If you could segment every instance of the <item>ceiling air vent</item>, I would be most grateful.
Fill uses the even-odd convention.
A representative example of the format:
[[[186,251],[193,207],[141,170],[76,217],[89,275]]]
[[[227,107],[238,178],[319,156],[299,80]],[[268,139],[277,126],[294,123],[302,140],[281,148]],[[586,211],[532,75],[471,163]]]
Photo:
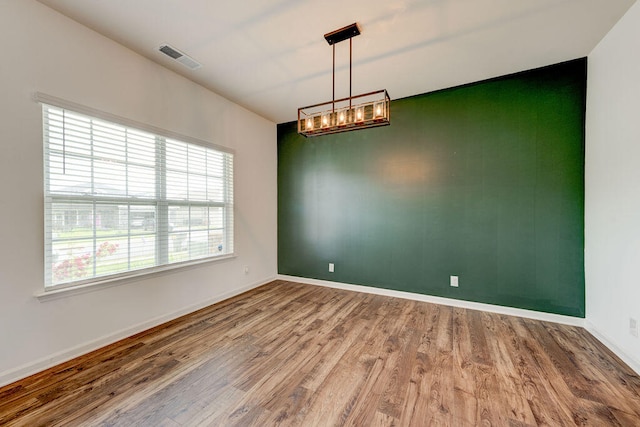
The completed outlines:
[[[158,50],[164,54],[170,57],[176,61],[189,68],[193,70],[200,68],[202,64],[180,51],[170,46],[165,44],[160,46]]]

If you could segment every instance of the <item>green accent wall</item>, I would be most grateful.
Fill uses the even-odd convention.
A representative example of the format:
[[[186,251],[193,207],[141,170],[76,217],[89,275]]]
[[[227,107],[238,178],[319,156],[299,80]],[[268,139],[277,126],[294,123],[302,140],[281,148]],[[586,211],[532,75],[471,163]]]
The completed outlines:
[[[584,145],[587,62],[586,58],[391,102],[391,126],[310,138],[297,135],[295,122],[278,125],[278,272],[283,274],[425,294],[580,317],[584,317]],[[459,275],[459,288],[449,287],[450,275]],[[328,272],[329,262],[335,263],[335,273]]]

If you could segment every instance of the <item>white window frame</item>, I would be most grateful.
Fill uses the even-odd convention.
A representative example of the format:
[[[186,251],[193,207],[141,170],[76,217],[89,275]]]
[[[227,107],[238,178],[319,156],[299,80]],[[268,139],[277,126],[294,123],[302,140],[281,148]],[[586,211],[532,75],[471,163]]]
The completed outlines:
[[[44,295],[75,289],[81,289],[178,268],[234,257],[234,207],[233,198],[234,176],[233,168],[235,152],[228,148],[189,137],[137,122],[37,92],[33,98],[42,105],[44,162],[45,220],[45,268]],[[207,200],[167,200],[165,184],[167,178],[156,168],[156,197],[148,200],[138,200],[128,197],[119,198],[111,196],[103,197],[93,195],[63,195],[51,194],[49,190],[47,133],[45,131],[45,110],[49,106],[85,116],[92,119],[108,122],[134,130],[154,134],[157,143],[167,139],[201,147],[224,154],[224,202]],[[132,206],[139,204],[156,206],[155,223],[163,222],[164,226],[157,226],[156,237],[156,266],[130,270],[113,274],[95,276],[84,279],[72,280],[54,284],[52,268],[52,230],[49,210],[54,203],[74,200],[93,203],[99,202],[114,203],[122,203]],[[160,244],[161,239],[168,239],[170,234],[167,217],[169,206],[207,207],[223,208],[223,234],[224,250],[221,254],[202,256],[179,262],[168,262],[168,246]],[[131,231],[131,224],[129,224],[129,234]]]

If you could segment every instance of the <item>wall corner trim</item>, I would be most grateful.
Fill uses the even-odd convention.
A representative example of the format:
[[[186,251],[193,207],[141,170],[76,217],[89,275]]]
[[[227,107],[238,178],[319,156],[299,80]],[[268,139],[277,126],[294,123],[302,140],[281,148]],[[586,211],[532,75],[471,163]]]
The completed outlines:
[[[626,352],[614,343],[614,341],[595,327],[590,321],[586,320],[585,323],[585,329],[626,364],[640,376],[640,360],[636,359],[630,354]]]

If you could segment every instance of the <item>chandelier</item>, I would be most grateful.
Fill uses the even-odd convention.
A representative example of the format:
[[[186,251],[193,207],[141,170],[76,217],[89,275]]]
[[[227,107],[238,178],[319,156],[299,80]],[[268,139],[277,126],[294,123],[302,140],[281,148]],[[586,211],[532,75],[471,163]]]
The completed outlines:
[[[352,38],[361,34],[357,22],[347,26],[324,35],[325,40],[333,47],[333,87],[332,100],[298,109],[298,133],[306,137],[310,137],[375,127],[390,125],[390,97],[385,89],[358,95],[352,96]],[[349,97],[339,99],[335,99],[335,44],[348,39],[349,41]]]

